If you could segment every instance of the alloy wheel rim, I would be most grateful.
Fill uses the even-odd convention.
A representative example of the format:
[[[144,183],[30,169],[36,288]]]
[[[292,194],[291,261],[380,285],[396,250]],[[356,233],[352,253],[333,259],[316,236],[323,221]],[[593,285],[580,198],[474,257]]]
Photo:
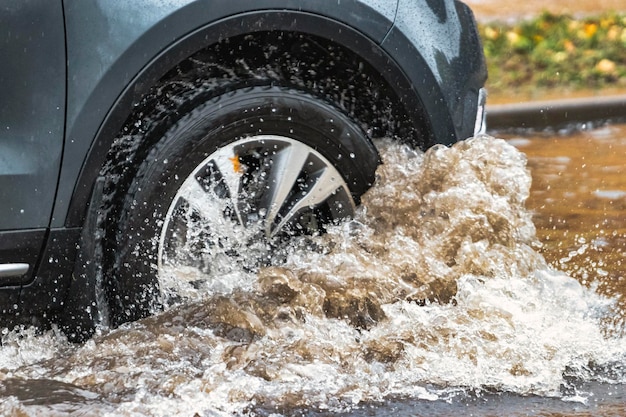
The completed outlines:
[[[254,271],[258,266],[269,263],[278,245],[293,235],[311,234],[322,229],[323,225],[352,215],[356,207],[346,181],[332,163],[319,152],[308,145],[291,138],[275,135],[258,135],[241,139],[219,148],[203,160],[184,181],[169,207],[161,228],[158,244],[158,269],[159,283],[163,300],[186,297],[185,293],[210,286],[213,281],[223,283],[242,271]]]

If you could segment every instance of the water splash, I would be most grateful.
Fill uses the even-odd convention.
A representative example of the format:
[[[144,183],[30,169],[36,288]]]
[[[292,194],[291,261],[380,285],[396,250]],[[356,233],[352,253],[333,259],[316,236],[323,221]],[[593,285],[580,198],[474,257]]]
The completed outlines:
[[[604,322],[615,302],[548,266],[540,254],[530,213],[524,207],[531,181],[524,155],[502,140],[482,136],[448,147],[436,147],[423,154],[390,142],[378,143],[383,159],[376,186],[366,194],[355,218],[331,229],[326,235],[297,240],[285,264],[262,269],[251,286],[201,298],[140,322],[100,334],[79,348],[44,343],[42,363],[27,359],[8,364],[15,356],[4,344],[1,349],[0,388],[16,378],[53,380],[79,388],[85,400],[71,399],[74,409],[88,409],[92,415],[229,415],[251,412],[260,408],[286,413],[295,407],[344,411],[359,403],[380,401],[396,396],[435,400],[471,390],[489,390],[584,400],[586,395],[577,389],[577,382],[595,379],[626,383],[624,368],[626,353],[623,324],[610,326]],[[0,409],[0,414],[17,410],[27,415],[41,412],[42,405],[28,405],[17,391]],[[51,342],[56,338],[49,334],[37,337]],[[52,404],[42,412],[54,413]]]

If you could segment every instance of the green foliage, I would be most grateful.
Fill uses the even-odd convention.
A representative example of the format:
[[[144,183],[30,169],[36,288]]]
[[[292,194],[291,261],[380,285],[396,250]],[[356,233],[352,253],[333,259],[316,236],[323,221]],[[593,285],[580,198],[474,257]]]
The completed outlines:
[[[545,12],[535,19],[514,24],[486,23],[479,26],[489,70],[488,88],[493,92],[499,93],[537,88],[573,90],[580,89],[596,89],[608,87],[626,87],[626,15],[614,13],[580,19],[565,15],[556,15]]]

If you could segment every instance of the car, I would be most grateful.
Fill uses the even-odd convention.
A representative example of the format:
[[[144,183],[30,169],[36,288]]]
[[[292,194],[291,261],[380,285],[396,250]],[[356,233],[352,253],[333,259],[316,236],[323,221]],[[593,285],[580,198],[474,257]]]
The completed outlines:
[[[436,144],[449,145],[484,131],[486,65],[471,8],[458,0],[353,0],[331,1],[281,0],[137,0],[131,1],[35,0],[5,3],[0,11],[0,212],[0,326],[58,324],[72,341],[89,338],[98,322],[113,326],[144,317],[186,297],[186,291],[200,291],[210,279],[227,280],[234,267],[251,272],[294,236],[322,233],[328,225],[350,216],[373,181],[380,158],[372,139],[385,136],[424,150]]]

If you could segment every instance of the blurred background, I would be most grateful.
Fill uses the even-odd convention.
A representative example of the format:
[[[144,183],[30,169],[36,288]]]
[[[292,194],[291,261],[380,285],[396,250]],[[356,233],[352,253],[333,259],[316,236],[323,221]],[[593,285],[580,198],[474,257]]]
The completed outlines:
[[[609,11],[614,11],[625,10],[626,5],[626,1],[622,0],[603,0],[599,1],[587,0],[553,0],[549,1],[541,0],[527,0],[523,2],[508,2],[503,6],[505,3],[499,0],[467,0],[466,3],[470,5],[476,13],[476,17],[480,20],[489,20],[502,19],[500,20],[527,18],[538,14],[542,11],[547,11],[558,14],[570,14],[576,16],[591,15]]]
[[[489,68],[489,82],[490,104],[515,101],[626,94],[626,0],[581,1],[561,0],[546,1],[534,0],[507,3],[497,0],[467,0],[478,20]]]

